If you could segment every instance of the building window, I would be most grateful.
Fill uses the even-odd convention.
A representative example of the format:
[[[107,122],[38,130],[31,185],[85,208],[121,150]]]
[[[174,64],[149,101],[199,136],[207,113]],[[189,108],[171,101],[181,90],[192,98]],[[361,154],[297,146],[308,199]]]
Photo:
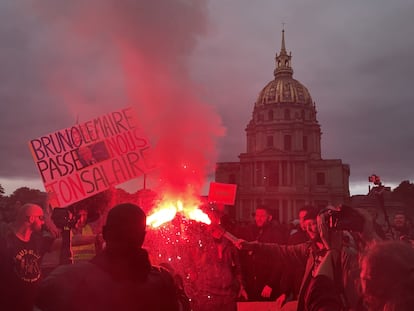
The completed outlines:
[[[302,108],[301,113],[302,120],[305,120],[305,109],[304,111]]]
[[[273,110],[269,110],[268,113],[268,120],[271,121],[274,119],[274,114]]]
[[[278,186],[279,182],[278,162],[274,161],[265,162],[265,174],[267,178],[266,179],[266,185],[273,187]]]
[[[284,119],[286,120],[290,120],[291,118],[290,114],[290,110],[289,109],[285,109],[284,112]]]
[[[263,114],[258,114],[258,121],[264,121],[264,117]]]
[[[251,217],[251,210],[252,202],[249,200],[244,200],[242,201],[241,218],[244,219],[250,219]]]
[[[285,109],[285,120],[290,120],[290,110],[289,109]]]
[[[325,185],[325,173],[321,172],[318,172],[316,175],[316,181],[317,185]]]
[[[282,185],[287,185],[288,183],[288,165],[286,161],[282,161],[281,163],[282,177],[281,175],[282,181]]]
[[[304,151],[308,151],[308,138],[307,136],[303,136],[303,149]]]
[[[292,142],[291,135],[285,135],[284,138],[284,150],[287,151],[291,151],[292,149]]]
[[[272,220],[277,221],[278,223],[279,219],[279,201],[276,199],[266,199],[265,202],[265,206],[267,206],[269,208],[270,212],[272,215]]]
[[[263,173],[262,162],[256,162],[256,186],[262,186],[263,184]]]
[[[273,136],[267,136],[267,147],[273,147],[274,145],[274,143]]]

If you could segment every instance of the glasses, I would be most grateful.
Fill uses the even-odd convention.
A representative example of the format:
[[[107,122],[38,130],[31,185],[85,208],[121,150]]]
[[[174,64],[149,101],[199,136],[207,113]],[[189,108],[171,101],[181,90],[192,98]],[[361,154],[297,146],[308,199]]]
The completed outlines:
[[[32,217],[36,217],[40,219],[38,220],[44,221],[45,219],[44,215],[33,215],[29,216],[29,215],[25,217],[29,218]]]

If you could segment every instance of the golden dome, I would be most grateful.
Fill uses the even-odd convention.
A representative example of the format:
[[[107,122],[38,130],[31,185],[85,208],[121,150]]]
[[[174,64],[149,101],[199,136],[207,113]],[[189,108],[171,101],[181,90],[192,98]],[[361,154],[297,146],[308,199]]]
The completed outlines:
[[[256,107],[262,107],[266,105],[272,104],[287,103],[307,105],[312,105],[313,102],[310,94],[307,88],[298,81],[288,76],[281,77],[277,77],[266,85],[259,94],[258,98],[255,104]]]
[[[282,30],[282,42],[280,54],[276,54],[276,67],[274,71],[275,79],[267,84],[261,91],[255,104],[255,107],[259,108],[271,104],[278,104],[282,103],[287,104],[299,104],[311,106],[313,102],[309,92],[306,87],[296,80],[292,78],[293,74],[293,70],[291,66],[291,54],[287,53],[285,46],[284,30]]]

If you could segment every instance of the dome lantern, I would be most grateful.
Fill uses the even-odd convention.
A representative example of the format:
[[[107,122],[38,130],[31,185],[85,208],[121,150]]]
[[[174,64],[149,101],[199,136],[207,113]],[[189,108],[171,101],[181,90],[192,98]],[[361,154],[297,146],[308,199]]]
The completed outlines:
[[[285,75],[292,76],[293,74],[293,70],[291,66],[291,52],[288,54],[286,50],[285,43],[284,28],[282,31],[282,38],[281,49],[279,55],[276,52],[276,58],[275,56],[276,63],[276,67],[274,71],[274,75],[276,79],[278,76]]]

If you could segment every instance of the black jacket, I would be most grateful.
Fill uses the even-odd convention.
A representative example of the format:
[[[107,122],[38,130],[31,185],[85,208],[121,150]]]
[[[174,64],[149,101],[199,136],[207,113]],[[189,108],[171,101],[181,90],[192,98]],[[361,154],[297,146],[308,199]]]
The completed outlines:
[[[64,311],[89,310],[89,311],[120,310],[174,311],[179,311],[176,288],[172,276],[167,272],[151,266],[146,251],[140,250],[135,257],[127,260],[113,256],[104,251],[89,262],[61,266],[54,270],[49,275],[40,285],[40,290],[36,305],[40,310],[45,311],[59,310]]]

